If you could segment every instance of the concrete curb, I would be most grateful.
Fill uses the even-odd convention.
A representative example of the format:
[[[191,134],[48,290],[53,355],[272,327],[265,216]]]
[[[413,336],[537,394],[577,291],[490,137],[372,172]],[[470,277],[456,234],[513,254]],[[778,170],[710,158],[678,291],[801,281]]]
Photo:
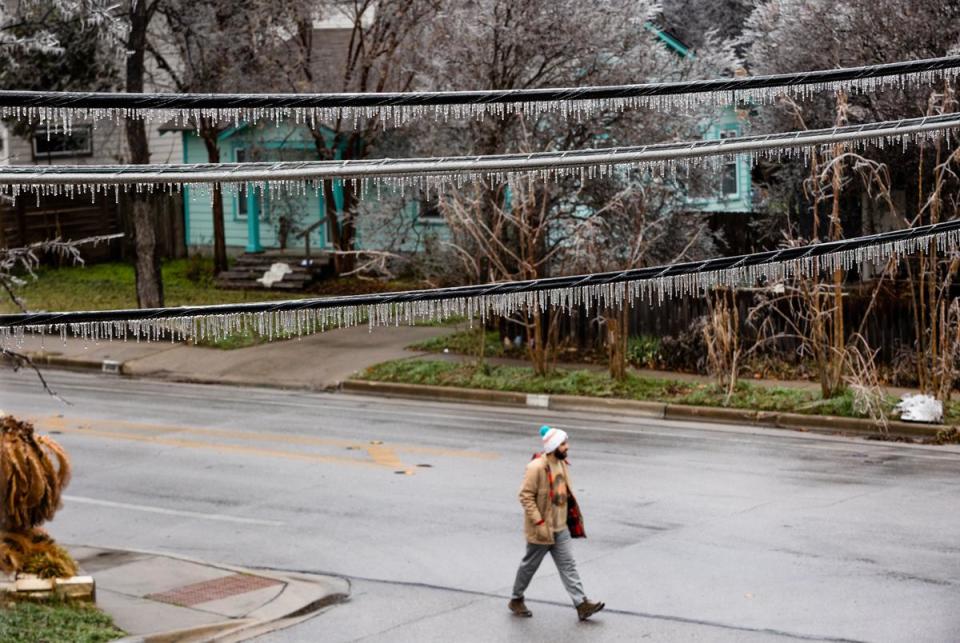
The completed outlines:
[[[124,637],[113,642],[118,643],[195,643],[219,640],[221,636],[225,636],[240,627],[253,627],[255,624],[249,620],[233,620],[168,631],[162,633]]]
[[[792,430],[802,430],[830,433],[850,433],[860,435],[875,435],[879,433],[875,422],[866,419],[773,412],[717,407],[706,407],[631,400],[564,395],[536,395],[523,393],[372,381],[350,379],[342,383],[341,390],[345,392],[383,396],[494,404],[571,411],[597,412],[606,410],[631,413],[638,416],[672,420],[696,420],[706,422],[758,426]],[[888,422],[889,435],[914,438],[932,438],[947,425],[926,425],[892,420]]]
[[[250,569],[222,563],[212,563],[189,557],[170,553],[145,550],[107,548],[147,556],[167,558],[239,573],[282,581],[286,586],[282,593],[267,604],[255,609],[242,618],[236,618],[189,627],[129,636],[119,639],[117,643],[183,643],[216,642],[227,643],[242,641],[288,627],[313,617],[321,610],[348,600],[350,595],[350,582],[344,578],[262,569]]]
[[[370,393],[382,396],[393,397],[428,397],[435,399],[497,404],[514,406],[518,405],[523,406],[528,406],[528,394],[523,393],[453,387],[417,385],[412,384],[358,380],[349,379],[341,383],[341,390],[358,393]],[[529,406],[540,406],[536,402]],[[533,396],[540,399],[546,396]]]
[[[337,386],[307,386],[294,382],[273,382],[239,377],[227,378],[208,377],[186,374],[163,370],[158,370],[140,373],[130,366],[130,362],[124,362],[108,359],[96,360],[68,357],[42,352],[29,352],[25,354],[38,366],[47,366],[69,371],[94,371],[134,378],[145,378],[178,383],[229,386],[250,386],[292,391],[324,392],[337,390]]]
[[[877,427],[872,421],[864,419],[717,407],[704,407],[644,401],[565,395],[530,394],[518,392],[347,379],[340,384],[340,391],[389,397],[414,398],[491,404],[560,410],[593,412],[602,411],[626,412],[639,416],[660,419],[736,424],[829,433],[850,433],[860,435],[878,435]],[[137,377],[141,376],[185,383],[267,387],[285,390],[332,390],[261,381],[229,380],[179,375],[171,372],[133,373],[123,363],[112,360],[88,360],[64,357],[43,352],[27,353],[34,363],[74,370],[94,370]],[[888,434],[910,438],[931,438],[948,425],[928,425],[891,420],[888,424]]]
[[[119,373],[122,365],[114,360],[98,360],[64,357],[58,354],[49,353],[40,351],[41,352],[30,352],[25,355],[36,365],[47,366],[52,366],[72,370],[95,370],[105,372],[115,372]]]

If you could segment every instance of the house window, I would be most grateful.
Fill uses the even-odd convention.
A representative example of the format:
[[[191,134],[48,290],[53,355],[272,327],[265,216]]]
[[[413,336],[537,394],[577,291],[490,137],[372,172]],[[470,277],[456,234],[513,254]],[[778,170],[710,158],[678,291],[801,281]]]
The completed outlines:
[[[236,196],[236,218],[245,220],[249,212],[249,193],[247,184],[242,184],[238,190]],[[237,163],[242,163],[247,161],[246,149],[237,149],[235,152],[235,159]]]
[[[725,161],[721,169],[721,177],[720,190],[722,198],[735,198],[739,192],[738,179],[738,163],[736,157]],[[738,134],[736,130],[732,129],[725,129],[720,132],[720,139],[736,138]]]
[[[436,224],[444,222],[443,214],[440,209],[438,200],[430,199],[420,201],[418,209],[418,219],[425,223]]]
[[[59,158],[92,156],[93,152],[92,143],[92,125],[77,125],[68,133],[62,130],[39,129],[35,131],[32,138],[34,160],[40,160],[54,158]]]
[[[241,219],[247,219],[249,208],[249,202],[247,186],[245,184],[239,188],[237,194],[237,217]]]

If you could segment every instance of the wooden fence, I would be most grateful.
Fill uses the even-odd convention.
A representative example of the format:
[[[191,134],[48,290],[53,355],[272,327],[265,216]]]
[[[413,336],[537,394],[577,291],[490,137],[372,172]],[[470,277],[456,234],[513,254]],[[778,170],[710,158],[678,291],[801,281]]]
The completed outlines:
[[[912,349],[915,343],[915,327],[908,282],[900,280],[886,283],[873,305],[872,313],[863,321],[871,302],[873,287],[870,283],[852,285],[844,290],[844,324],[848,337],[862,328],[862,333],[871,347],[879,350],[877,358],[881,363],[890,364],[902,349]],[[709,304],[705,298],[691,296],[667,300],[660,305],[646,304],[633,306],[629,312],[630,336],[676,337],[696,331],[699,321],[709,313]],[[595,311],[589,316],[582,310],[575,314],[560,316],[560,336],[580,348],[602,348],[604,340],[602,326]],[[781,337],[769,345],[770,349],[789,353],[797,350],[800,342],[790,337],[791,325],[785,317],[789,307],[784,303],[779,307],[782,314],[767,314],[770,333]],[[757,335],[757,329],[749,321],[751,311],[760,301],[761,293],[751,290],[737,291],[736,301],[741,323],[741,336],[745,346],[751,346]],[[501,332],[511,337],[524,334],[522,326],[514,323],[501,324]],[[960,296],[959,290],[952,295]]]
[[[121,259],[133,238],[125,223],[126,198],[121,198],[119,203],[112,198],[98,197],[95,201],[61,196],[45,196],[38,200],[28,195],[18,198],[14,204],[7,202],[0,203],[0,247],[18,247],[50,239],[74,240],[93,236],[126,233],[125,239],[82,249],[82,255],[88,262]],[[182,198],[177,195],[156,195],[155,215],[158,219],[158,242],[162,257],[186,257],[183,223]]]

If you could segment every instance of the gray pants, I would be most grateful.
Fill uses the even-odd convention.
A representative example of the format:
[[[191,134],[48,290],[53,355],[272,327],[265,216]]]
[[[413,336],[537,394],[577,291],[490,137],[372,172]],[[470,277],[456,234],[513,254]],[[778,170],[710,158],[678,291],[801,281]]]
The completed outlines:
[[[572,540],[568,530],[555,532],[555,545],[541,545],[528,543],[526,553],[518,569],[512,595],[513,599],[522,599],[525,591],[548,551],[553,558],[563,583],[575,606],[579,605],[586,599],[573,555]]]

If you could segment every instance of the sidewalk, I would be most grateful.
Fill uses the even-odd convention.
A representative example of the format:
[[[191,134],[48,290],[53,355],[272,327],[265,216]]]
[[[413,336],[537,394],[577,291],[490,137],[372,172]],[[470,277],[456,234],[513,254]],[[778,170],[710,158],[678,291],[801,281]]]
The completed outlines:
[[[452,331],[446,327],[406,326],[376,329],[372,332],[364,326],[332,330],[296,339],[270,342],[250,347],[226,350],[166,342],[107,341],[96,344],[68,338],[64,344],[59,337],[29,337],[19,350],[29,355],[38,365],[101,370],[129,375],[187,382],[262,386],[314,390],[334,389],[356,372],[380,362],[418,355],[404,349],[407,345]]]
[[[377,328],[370,332],[366,326],[326,331],[296,339],[269,342],[252,347],[225,350],[165,342],[112,341],[96,344],[70,338],[64,343],[57,337],[29,337],[20,350],[30,356],[37,364],[67,368],[100,370],[134,376],[197,383],[246,385],[312,390],[333,390],[360,371],[375,364],[398,359],[421,359],[460,362],[474,358],[458,354],[408,351],[405,347],[420,341],[453,332],[454,328],[408,326]],[[693,382],[708,383],[713,379],[702,375],[647,369],[631,369],[637,376]],[[816,391],[820,384],[811,381],[742,378],[751,383],[767,387],[785,387]],[[491,365],[530,366],[524,359],[490,357],[485,360]],[[560,368],[606,371],[605,364],[557,363]],[[888,393],[896,396],[917,391],[906,388],[886,387]]]
[[[94,369],[126,375],[192,383],[262,386],[306,390],[345,390],[355,393],[529,406],[544,408],[600,407],[619,412],[637,412],[661,418],[740,423],[817,430],[875,433],[877,429],[871,421],[840,417],[768,412],[712,407],[700,407],[598,398],[573,399],[575,396],[551,396],[455,388],[352,381],[353,375],[375,364],[398,359],[462,362],[473,358],[453,353],[430,353],[405,350],[408,345],[454,331],[452,327],[400,326],[370,330],[366,326],[331,330],[297,339],[270,342],[246,348],[224,350],[167,342],[112,341],[95,344],[76,339],[61,341],[59,337],[29,337],[21,349],[39,365],[76,369]],[[933,437],[942,426],[889,422],[894,434],[910,437]],[[704,383],[713,382],[708,376],[643,369],[631,369],[637,376]],[[759,386],[817,390],[816,381],[744,379]],[[529,366],[527,361],[513,358],[487,358],[489,365]],[[602,371],[607,369],[601,364],[559,363],[560,368]],[[914,390],[887,386],[886,392],[896,397]]]
[[[129,634],[121,641],[153,643],[200,641],[238,641],[289,626],[311,617],[322,608],[346,600],[350,590],[347,580],[333,577],[301,574],[279,574],[204,563],[174,556],[69,545],[68,549],[80,566],[81,573],[93,576],[96,584],[96,602],[99,608],[111,616],[117,626]]]

